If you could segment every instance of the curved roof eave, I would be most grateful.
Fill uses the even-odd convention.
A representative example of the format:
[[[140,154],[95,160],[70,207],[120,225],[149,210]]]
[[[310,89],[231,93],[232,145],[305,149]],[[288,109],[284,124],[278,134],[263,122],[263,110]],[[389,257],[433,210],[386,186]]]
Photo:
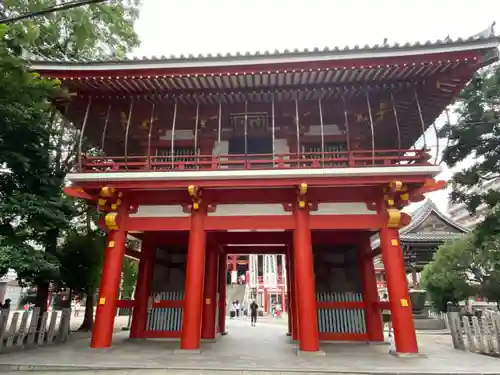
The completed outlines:
[[[254,53],[217,55],[179,56],[143,58],[122,58],[107,60],[78,60],[74,59],[48,60],[32,56],[29,60],[34,70],[57,70],[100,71],[108,71],[154,69],[205,68],[250,66],[331,61],[344,61],[364,59],[377,59],[419,56],[497,49],[500,42],[500,37],[491,36],[455,40],[419,43],[401,45],[397,44],[391,45],[359,46],[339,48],[340,47],[311,50],[293,51],[256,52]]]

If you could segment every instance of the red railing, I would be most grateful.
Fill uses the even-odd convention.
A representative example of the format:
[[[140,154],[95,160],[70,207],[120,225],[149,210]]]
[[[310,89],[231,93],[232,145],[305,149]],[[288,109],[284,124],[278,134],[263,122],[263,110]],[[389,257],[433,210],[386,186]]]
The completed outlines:
[[[276,154],[259,154],[245,155],[241,154],[200,156],[196,155],[168,156],[127,156],[82,156],[80,172],[101,172],[144,171],[166,171],[173,170],[178,171],[232,169],[264,169],[331,168],[354,167],[408,165],[429,165],[430,156],[426,150],[409,150],[403,156],[399,150],[376,150],[374,157],[371,150],[355,150],[357,151],[321,152],[296,153]]]
[[[259,276],[257,277],[258,281],[258,286],[263,287],[265,283],[264,282],[264,278],[263,276]],[[282,276],[277,276],[277,284],[275,285],[279,286],[283,285],[283,283],[284,281]]]

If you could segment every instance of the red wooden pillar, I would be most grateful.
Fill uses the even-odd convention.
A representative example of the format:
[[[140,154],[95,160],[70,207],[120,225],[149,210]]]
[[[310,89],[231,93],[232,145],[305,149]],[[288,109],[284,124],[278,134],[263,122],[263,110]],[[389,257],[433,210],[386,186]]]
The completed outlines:
[[[218,319],[219,331],[222,335],[226,335],[226,314],[227,308],[226,304],[227,296],[227,258],[226,254],[222,253],[219,256],[219,268],[218,272],[219,278],[219,314]]]
[[[269,296],[267,288],[264,287],[263,294],[263,308],[265,313],[268,313],[269,311]]]
[[[96,317],[92,332],[90,348],[107,348],[111,346],[116,312],[116,302],[119,290],[123,260],[125,254],[126,236],[126,232],[120,228],[123,221],[126,218],[128,205],[121,206],[115,223],[118,229],[109,231],[107,244],[102,271],[101,284],[99,290],[99,298],[96,310]]]
[[[298,315],[297,292],[296,284],[295,267],[295,263],[292,248],[289,251],[290,256],[289,257],[289,262],[290,272],[289,270],[290,278],[290,293],[289,297],[290,301],[290,310],[292,321],[292,339],[297,341],[299,337],[298,320]]]
[[[185,291],[181,339],[181,349],[186,350],[196,350],[200,349],[201,329],[202,307],[205,266],[206,233],[204,227],[204,220],[206,216],[206,206],[201,204],[198,210],[192,210],[191,215],[191,227],[189,237],[186,272]]]
[[[142,241],[141,256],[139,265],[138,276],[135,295],[135,303],[130,334],[130,338],[138,338],[143,337],[147,322],[148,314],[148,304],[150,295],[150,291],[153,278],[154,269],[155,253],[156,249],[154,243],[147,237]]]
[[[294,245],[293,248],[296,283],[298,312],[299,346],[300,350],[310,352],[315,352],[320,350],[319,343],[319,338],[316,301],[314,271],[311,236],[309,225],[309,215],[308,208],[299,208],[297,204],[294,211],[295,227],[293,238]]]
[[[394,331],[395,346],[398,353],[418,353],[418,348],[412,314],[411,302],[409,298],[407,281],[405,273],[405,268],[403,254],[400,244],[399,233],[397,229],[383,227],[380,231],[380,243],[382,251],[382,256],[387,279],[387,286],[391,311],[392,324]]]
[[[290,260],[290,253],[288,248],[285,256],[286,268],[286,287],[287,293],[286,304],[283,305],[286,306],[288,325],[288,329],[287,336],[292,336],[293,329],[292,316],[292,312],[293,310],[291,305],[292,299],[291,294],[291,278],[290,274],[291,269]]]
[[[207,247],[205,275],[204,301],[202,323],[202,332],[201,337],[204,339],[215,339],[216,335],[216,311],[217,307],[216,303],[217,297],[218,255],[216,246]]]
[[[371,240],[368,234],[359,242],[358,256],[359,260],[358,264],[362,282],[363,292],[363,299],[365,306],[365,322],[369,341],[384,341],[383,330],[382,317],[380,308],[378,304],[379,301],[376,277],[373,261],[371,254]]]

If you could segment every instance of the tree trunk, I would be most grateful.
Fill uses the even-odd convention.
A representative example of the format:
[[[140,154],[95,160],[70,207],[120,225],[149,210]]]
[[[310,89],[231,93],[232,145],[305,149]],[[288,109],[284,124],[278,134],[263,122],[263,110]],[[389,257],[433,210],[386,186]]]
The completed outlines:
[[[85,292],[86,292],[86,302],[85,306],[84,319],[78,331],[83,331],[88,332],[92,330],[94,321],[94,306],[95,288],[87,288]]]
[[[37,284],[37,292],[35,300],[35,307],[38,307],[40,309],[40,313],[38,318],[37,327],[37,331],[40,332],[41,328],[43,315],[44,315],[47,310],[47,303],[49,296],[49,283],[47,282],[42,282]]]

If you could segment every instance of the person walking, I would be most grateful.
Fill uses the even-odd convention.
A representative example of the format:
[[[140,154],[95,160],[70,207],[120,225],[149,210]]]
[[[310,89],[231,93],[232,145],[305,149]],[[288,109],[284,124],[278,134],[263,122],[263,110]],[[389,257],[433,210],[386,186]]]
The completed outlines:
[[[231,304],[230,317],[230,319],[234,319],[236,315],[236,303],[234,300]]]
[[[256,325],[258,310],[259,307],[258,304],[254,301],[253,300],[249,307],[251,320],[251,326],[255,327]]]
[[[235,304],[236,314],[236,318],[239,319],[241,310],[241,305],[239,301],[237,299]]]
[[[79,300],[77,300],[74,307],[74,316],[77,317],[78,317],[80,312],[81,306],[81,304]]]

